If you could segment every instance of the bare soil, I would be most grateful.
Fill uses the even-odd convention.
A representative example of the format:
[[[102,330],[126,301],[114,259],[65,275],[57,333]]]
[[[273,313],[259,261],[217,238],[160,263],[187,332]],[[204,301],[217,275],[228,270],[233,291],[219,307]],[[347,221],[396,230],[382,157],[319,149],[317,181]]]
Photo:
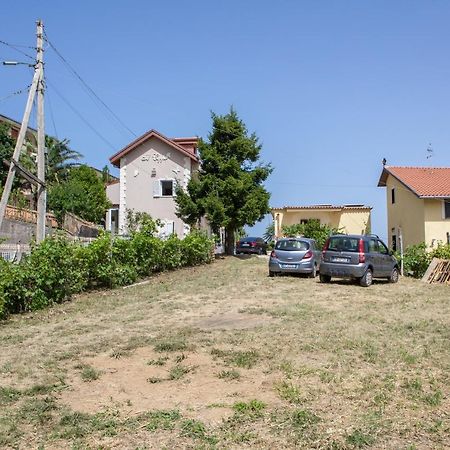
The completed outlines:
[[[267,277],[267,258],[229,258],[209,265],[162,274],[143,284],[128,288],[87,294],[45,311],[17,316],[0,325],[0,448],[90,448],[94,449],[197,448],[331,448],[450,449],[450,289],[446,286],[429,285],[407,278],[394,285],[381,280],[367,289],[349,281],[333,281],[329,285],[305,277]]]

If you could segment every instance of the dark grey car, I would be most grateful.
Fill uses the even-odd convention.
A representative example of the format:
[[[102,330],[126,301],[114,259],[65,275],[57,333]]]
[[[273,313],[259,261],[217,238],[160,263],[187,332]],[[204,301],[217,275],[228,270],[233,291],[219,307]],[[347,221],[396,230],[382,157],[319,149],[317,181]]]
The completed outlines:
[[[382,241],[376,235],[333,235],[327,241],[322,252],[322,259],[320,269],[320,282],[329,282],[332,277],[343,278],[353,278],[359,280],[360,285],[366,287],[371,285],[374,278],[384,278],[394,283],[398,281],[399,277],[399,271],[398,262]]]
[[[273,251],[271,252],[269,262],[269,276],[282,273],[299,273],[308,274],[312,277],[316,277],[320,266],[320,251],[318,250],[316,242],[312,239],[304,238],[285,238],[277,240]]]

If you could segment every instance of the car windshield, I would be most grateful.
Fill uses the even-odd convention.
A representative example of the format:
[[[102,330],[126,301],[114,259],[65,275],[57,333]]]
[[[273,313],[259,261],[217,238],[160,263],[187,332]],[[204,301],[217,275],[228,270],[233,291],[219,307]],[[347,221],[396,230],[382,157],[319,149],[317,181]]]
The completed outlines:
[[[239,241],[242,242],[253,242],[257,240],[257,238],[255,237],[245,237],[247,238],[243,238]]]
[[[328,250],[335,251],[359,252],[359,238],[343,237],[331,237],[328,246]]]
[[[288,239],[290,240],[281,240],[276,243],[275,249],[279,250],[292,251],[305,251],[309,249],[309,243],[305,241],[298,240],[292,239]]]

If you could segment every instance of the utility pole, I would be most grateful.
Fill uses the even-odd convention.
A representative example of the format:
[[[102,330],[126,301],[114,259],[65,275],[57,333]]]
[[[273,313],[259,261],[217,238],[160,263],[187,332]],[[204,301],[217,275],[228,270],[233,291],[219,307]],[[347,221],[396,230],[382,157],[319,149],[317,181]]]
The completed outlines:
[[[43,52],[43,28],[42,21],[38,19],[37,24],[37,69],[40,75],[37,87],[37,152],[37,176],[41,183],[37,187],[37,217],[36,240],[38,244],[45,239],[46,223],[46,198],[45,175],[45,162],[46,158],[45,151],[44,113],[44,75]]]
[[[34,74],[18,136],[4,187],[0,203],[0,227],[1,227],[4,217],[15,174],[17,170],[24,172],[24,175],[33,178],[38,188],[38,210],[37,231],[36,236],[37,242],[41,242],[45,236],[46,200],[45,183],[43,179],[45,175],[45,155],[44,150],[45,142],[43,108],[43,93],[44,83],[43,60],[43,28],[42,21],[37,21],[37,61],[34,67]],[[25,138],[34,99],[39,89],[38,99],[38,176],[37,178],[21,167],[19,161]],[[41,205],[39,209],[39,198]],[[42,223],[44,224],[42,233]]]

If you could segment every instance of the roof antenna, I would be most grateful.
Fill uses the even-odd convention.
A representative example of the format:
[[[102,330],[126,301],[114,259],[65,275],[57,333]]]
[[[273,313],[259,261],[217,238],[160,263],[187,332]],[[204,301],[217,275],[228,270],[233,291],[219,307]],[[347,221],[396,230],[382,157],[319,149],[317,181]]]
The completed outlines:
[[[386,158],[383,158],[382,163],[383,166],[385,166],[387,162]]]
[[[429,143],[427,148],[427,152],[428,154],[426,158],[427,159],[431,159],[429,158],[433,157],[433,149],[431,143]]]

